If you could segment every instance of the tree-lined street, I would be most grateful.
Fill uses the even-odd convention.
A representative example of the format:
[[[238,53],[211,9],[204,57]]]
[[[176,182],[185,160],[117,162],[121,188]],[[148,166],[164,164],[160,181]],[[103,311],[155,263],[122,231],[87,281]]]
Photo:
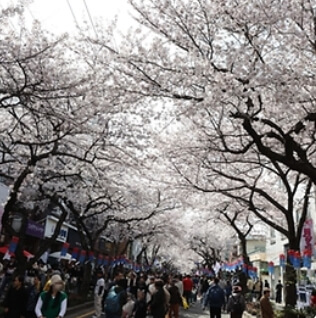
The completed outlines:
[[[88,3],[84,2],[88,20],[78,22],[71,3],[66,1],[77,29],[72,33],[59,34],[49,31],[36,18],[29,23],[32,1],[20,0],[4,4],[0,9],[2,31],[0,37],[0,158],[1,247],[5,250],[2,261],[5,271],[11,266],[14,272],[23,275],[39,266],[38,261],[55,266],[68,277],[72,290],[86,301],[98,268],[102,268],[104,276],[113,276],[118,268],[139,273],[183,273],[215,275],[227,264],[243,266],[242,285],[244,289],[254,266],[247,249],[247,240],[259,233],[269,241],[279,232],[278,250],[272,251],[273,261],[269,269],[265,257],[258,262],[266,263],[257,275],[267,275],[272,283],[272,272],[281,254],[285,264],[279,264],[279,274],[285,289],[285,304],[294,307],[297,301],[298,269],[305,266],[309,271],[315,258],[314,229],[316,170],[316,114],[315,109],[316,79],[316,14],[314,1],[280,0],[274,1],[196,0],[126,0],[133,22],[127,30],[119,30],[114,20],[109,23],[91,16]],[[48,258],[55,253],[60,253],[57,259]]]

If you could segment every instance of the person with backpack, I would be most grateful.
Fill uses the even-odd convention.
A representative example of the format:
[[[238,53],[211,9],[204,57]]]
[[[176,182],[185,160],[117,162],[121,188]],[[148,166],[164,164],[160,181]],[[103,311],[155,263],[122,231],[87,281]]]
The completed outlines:
[[[241,293],[242,290],[240,286],[234,286],[233,289],[232,295],[230,295],[230,296],[227,303],[227,312],[230,313],[230,317],[233,318],[241,318],[245,309],[245,300],[242,294]]]
[[[121,280],[117,281],[116,285],[112,286],[109,291],[105,301],[105,308],[106,317],[109,318],[121,318],[122,314],[122,309],[123,305],[127,302],[127,294],[125,290],[120,284],[124,280]]]
[[[210,317],[213,318],[221,318],[221,309],[222,307],[225,303],[225,293],[223,289],[219,286],[219,280],[220,279],[216,278],[214,280],[214,284],[211,285],[205,295],[203,303],[203,311],[209,304],[210,312]]]

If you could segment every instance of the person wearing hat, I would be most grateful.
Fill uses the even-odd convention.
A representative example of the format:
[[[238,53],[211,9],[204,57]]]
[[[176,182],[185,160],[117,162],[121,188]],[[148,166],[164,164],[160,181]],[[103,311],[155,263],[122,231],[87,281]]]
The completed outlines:
[[[231,318],[241,318],[245,309],[245,300],[241,292],[242,288],[241,287],[236,285],[237,286],[233,286],[232,290],[232,294],[229,296],[227,304],[227,312],[230,313]]]
[[[263,295],[260,300],[261,316],[263,318],[273,318],[274,316],[274,314],[272,306],[269,298],[270,296],[270,289],[268,288],[264,288],[263,291]]]
[[[65,292],[63,292],[64,287],[64,283],[60,275],[56,274],[51,277],[51,284],[48,291],[45,291],[41,293],[36,305],[35,311],[37,318],[63,318],[66,312],[67,308],[67,296]]]

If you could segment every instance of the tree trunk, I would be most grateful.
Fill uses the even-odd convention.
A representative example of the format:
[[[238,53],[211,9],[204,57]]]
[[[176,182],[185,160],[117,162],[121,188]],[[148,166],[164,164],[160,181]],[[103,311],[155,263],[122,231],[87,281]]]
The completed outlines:
[[[286,306],[294,308],[296,304],[297,298],[296,288],[297,276],[296,270],[294,268],[288,261],[286,265],[285,278],[285,298]]]
[[[88,295],[89,293],[91,280],[92,278],[92,267],[90,262],[89,262],[83,265],[84,272],[83,273],[83,279],[80,287],[79,294],[79,295],[83,301],[87,300]]]

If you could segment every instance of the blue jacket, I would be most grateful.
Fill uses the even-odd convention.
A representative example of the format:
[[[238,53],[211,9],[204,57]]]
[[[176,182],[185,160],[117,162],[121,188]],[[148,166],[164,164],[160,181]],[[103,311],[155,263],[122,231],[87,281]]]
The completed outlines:
[[[216,284],[211,286],[210,286],[208,290],[205,295],[203,304],[205,308],[206,307],[209,305],[209,307],[213,307],[220,308],[225,304],[225,293],[223,289]]]

